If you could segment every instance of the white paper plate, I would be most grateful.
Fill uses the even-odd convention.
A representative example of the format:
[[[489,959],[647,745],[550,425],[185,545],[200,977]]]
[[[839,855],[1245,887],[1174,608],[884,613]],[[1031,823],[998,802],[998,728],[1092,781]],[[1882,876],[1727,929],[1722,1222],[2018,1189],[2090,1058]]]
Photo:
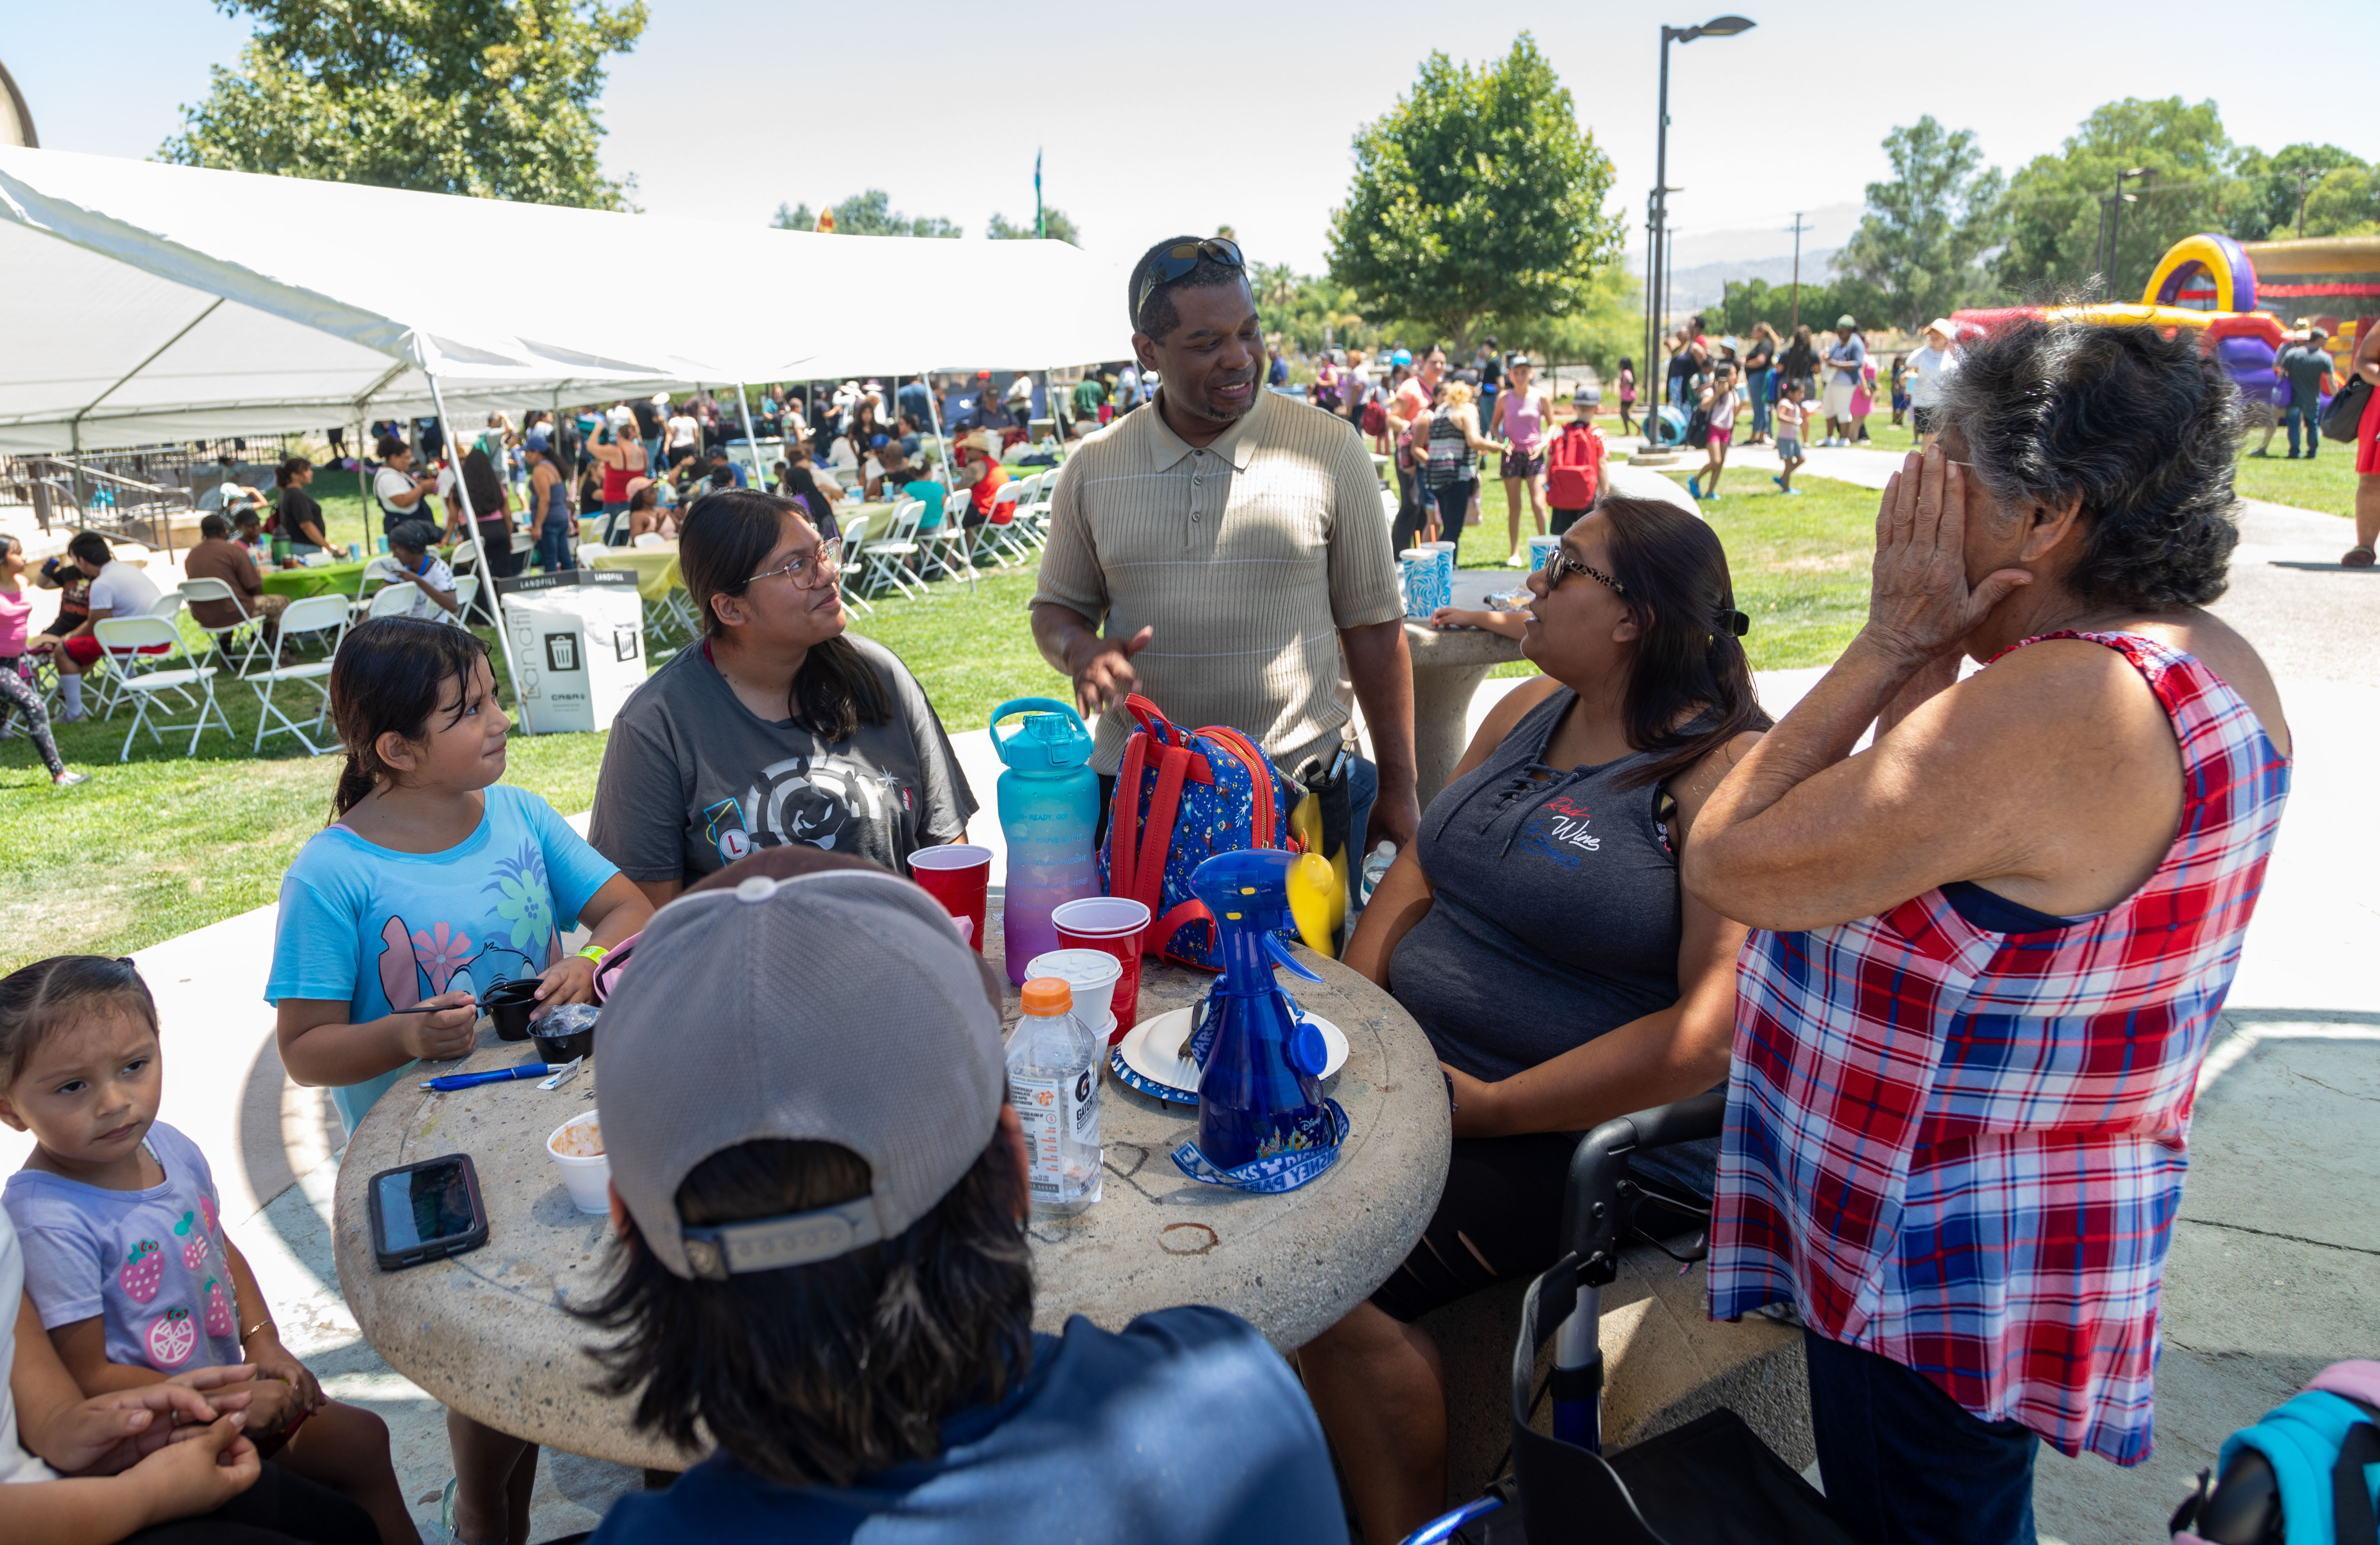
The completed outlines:
[[[1123,1061],[1135,1075],[1148,1082],[1195,1097],[1199,1076],[1196,1065],[1173,1053],[1190,1031],[1193,1010],[1184,1007],[1140,1022],[1128,1031],[1116,1049]],[[1334,1023],[1307,1011],[1302,1016],[1321,1032],[1327,1048],[1326,1064],[1320,1077],[1330,1078],[1343,1067],[1349,1053],[1349,1040]]]

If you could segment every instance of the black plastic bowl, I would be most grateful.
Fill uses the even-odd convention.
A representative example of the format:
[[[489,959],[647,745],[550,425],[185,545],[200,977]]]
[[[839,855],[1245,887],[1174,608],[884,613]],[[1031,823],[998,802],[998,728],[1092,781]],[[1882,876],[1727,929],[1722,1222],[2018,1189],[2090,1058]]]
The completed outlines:
[[[540,984],[537,978],[504,981],[481,995],[480,1002],[492,1018],[499,1040],[518,1041],[530,1038],[529,1017],[536,1005],[536,993]]]
[[[557,1066],[590,1054],[597,1026],[591,1023],[577,1031],[549,1036],[535,1027],[531,1027],[531,1036],[544,1062]]]

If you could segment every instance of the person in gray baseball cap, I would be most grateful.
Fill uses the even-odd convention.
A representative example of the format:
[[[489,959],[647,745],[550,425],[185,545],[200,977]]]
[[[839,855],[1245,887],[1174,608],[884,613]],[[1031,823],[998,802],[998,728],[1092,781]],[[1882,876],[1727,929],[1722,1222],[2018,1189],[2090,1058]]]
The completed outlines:
[[[603,1011],[601,1125],[612,1172],[614,1283],[582,1317],[614,1332],[603,1393],[633,1398],[639,1429],[715,1453],[664,1490],[623,1496],[592,1538],[600,1545],[705,1538],[925,1544],[1040,1538],[1172,1545],[1345,1540],[1346,1524],[1321,1430],[1299,1383],[1251,1325],[1212,1307],[1165,1308],[1111,1332],[1077,1315],[1056,1335],[1034,1332],[1025,1150],[1005,1080],[998,979],[924,890],[862,859],[792,845],[766,850],[711,875],[656,915]]]

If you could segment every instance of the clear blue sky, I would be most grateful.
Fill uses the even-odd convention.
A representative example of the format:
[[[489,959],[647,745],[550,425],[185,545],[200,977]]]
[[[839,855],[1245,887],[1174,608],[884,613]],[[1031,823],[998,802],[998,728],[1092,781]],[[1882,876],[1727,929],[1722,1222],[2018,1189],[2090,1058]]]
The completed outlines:
[[[1618,0],[1559,6],[1466,4],[981,6],[924,0],[894,7],[653,0],[651,24],[635,54],[613,60],[604,101],[607,170],[638,176],[639,202],[652,212],[737,222],[764,221],[781,201],[820,204],[876,185],[908,213],[945,215],[978,236],[991,213],[1030,218],[1034,150],[1043,147],[1048,198],[1078,220],[1093,250],[1125,258],[1161,236],[1232,223],[1255,259],[1321,267],[1330,208],[1343,197],[1354,129],[1389,108],[1430,49],[1483,59],[1531,28],[1616,165],[1614,201],[1630,213],[1632,251],[1652,169],[1658,26],[1706,20],[1705,11]],[[2311,138],[2380,159],[2380,116],[2349,108],[2352,59],[2380,56],[2380,4],[2335,6],[2321,14],[2328,45],[2279,55],[2258,41],[2235,43],[2240,6],[2209,0],[2145,5],[2034,0],[1958,6],[1734,0],[1756,30],[1673,49],[1670,164],[1682,261],[1752,258],[1787,249],[1781,228],[1795,209],[1828,210],[1828,226],[1846,227],[1866,183],[1886,175],[1882,136],[1923,114],[1979,132],[1989,158],[2008,167],[2052,149],[2093,106],[2126,95],[2215,98],[2233,138],[2268,149]],[[203,0],[118,0],[102,8],[10,0],[0,52],[27,96],[44,146],[132,157],[151,155],[206,90],[208,65],[232,62],[250,29]],[[1822,227],[1813,245],[1834,245],[1846,230]]]

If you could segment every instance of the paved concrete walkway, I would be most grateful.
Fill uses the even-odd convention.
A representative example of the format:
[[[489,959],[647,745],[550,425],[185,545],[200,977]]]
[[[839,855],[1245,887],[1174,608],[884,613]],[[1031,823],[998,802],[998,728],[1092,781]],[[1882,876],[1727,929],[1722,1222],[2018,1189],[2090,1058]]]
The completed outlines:
[[[2229,595],[2215,607],[2255,641],[2278,677],[2298,747],[2292,803],[2215,1051],[2207,1062],[2192,1137],[2193,1165],[2168,1275],[2156,1458],[2134,1470],[2045,1455],[2036,1491],[2043,1530],[2077,1545],[2161,1540],[2164,1518],[2226,1436],[2284,1398],[2325,1362],[2380,1352],[2380,1296],[2370,1291],[2380,1251],[2380,1159],[2368,1140],[2380,1094],[2380,1017],[2363,953],[2380,923],[2367,806],[2380,739],[2380,572],[2336,569],[2347,525],[2334,517],[2251,504]],[[165,1028],[167,1089],[163,1114],[210,1154],[230,1225],[296,1350],[336,1395],[378,1411],[393,1427],[400,1478],[426,1526],[449,1469],[441,1408],[364,1344],[338,1294],[328,1228],[341,1132],[325,1096],[290,1085],[279,1063],[261,991],[272,951],[273,908],[265,907],[143,950],[135,957],[158,997]],[[612,1499],[639,1478],[619,1466],[555,1454],[540,1470],[533,1539],[589,1528]],[[1001,846],[991,799],[1000,767],[982,731],[953,737],[981,803],[974,839]],[[1826,475],[1879,487],[1900,458],[1881,452],[1831,451]],[[1780,713],[1822,673],[1764,673],[1763,700]],[[16,1168],[30,1144],[0,1128],[0,1171]],[[1472,706],[1474,726],[1512,681],[1489,681]]]

